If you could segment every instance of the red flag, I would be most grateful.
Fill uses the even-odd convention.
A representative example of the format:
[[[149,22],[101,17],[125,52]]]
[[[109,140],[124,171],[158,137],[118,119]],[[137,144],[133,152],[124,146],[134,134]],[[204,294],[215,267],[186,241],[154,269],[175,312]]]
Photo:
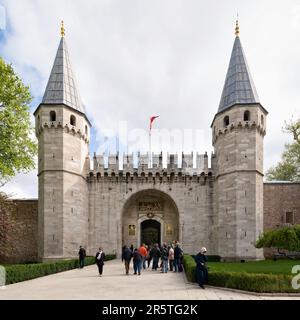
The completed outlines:
[[[155,119],[159,117],[160,116],[153,116],[151,117],[150,118],[150,132],[152,128],[152,124]]]

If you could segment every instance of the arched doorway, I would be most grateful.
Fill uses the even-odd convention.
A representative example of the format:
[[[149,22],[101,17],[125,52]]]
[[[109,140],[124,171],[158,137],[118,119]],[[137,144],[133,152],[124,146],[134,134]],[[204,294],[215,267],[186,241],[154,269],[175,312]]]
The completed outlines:
[[[141,222],[141,238],[140,242],[145,244],[149,246],[151,246],[157,243],[160,245],[161,239],[161,223],[157,221],[152,219],[148,219]]]
[[[164,242],[170,243],[174,240],[180,240],[179,219],[179,212],[175,201],[165,192],[155,189],[146,189],[137,192],[130,196],[125,203],[122,211],[121,230],[122,247],[123,245],[138,247],[144,242],[150,245],[152,241],[161,244]]]

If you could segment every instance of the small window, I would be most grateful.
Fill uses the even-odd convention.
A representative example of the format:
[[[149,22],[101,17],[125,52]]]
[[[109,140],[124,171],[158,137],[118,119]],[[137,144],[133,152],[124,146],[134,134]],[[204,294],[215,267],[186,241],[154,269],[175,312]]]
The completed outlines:
[[[40,125],[40,116],[38,115],[37,120],[37,124],[39,128]]]
[[[72,126],[76,126],[76,119],[74,115],[71,115],[70,118],[70,123]]]
[[[264,125],[264,117],[265,116],[261,115],[261,125]]]
[[[224,127],[227,127],[229,124],[229,116],[225,116],[223,122],[224,120]]]
[[[285,223],[294,224],[294,213],[292,212],[286,212],[285,217]]]
[[[88,133],[88,129],[86,124],[85,126],[85,133],[87,136]]]
[[[250,121],[250,113],[248,110],[244,112],[244,121]]]
[[[56,121],[56,112],[54,111],[50,111],[50,121],[52,122]]]

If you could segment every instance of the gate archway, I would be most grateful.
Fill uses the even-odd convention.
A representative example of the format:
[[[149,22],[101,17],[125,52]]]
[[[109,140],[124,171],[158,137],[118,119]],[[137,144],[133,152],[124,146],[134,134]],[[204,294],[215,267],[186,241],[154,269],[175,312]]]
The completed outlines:
[[[155,238],[157,243],[161,244],[164,242],[170,243],[174,240],[179,240],[179,212],[175,202],[167,193],[154,189],[146,189],[135,193],[127,200],[123,208],[122,217],[122,247],[123,245],[138,247],[144,242],[149,245],[153,244],[146,241],[151,242],[151,237]],[[148,228],[148,231],[143,231]],[[145,241],[142,240],[146,237]]]

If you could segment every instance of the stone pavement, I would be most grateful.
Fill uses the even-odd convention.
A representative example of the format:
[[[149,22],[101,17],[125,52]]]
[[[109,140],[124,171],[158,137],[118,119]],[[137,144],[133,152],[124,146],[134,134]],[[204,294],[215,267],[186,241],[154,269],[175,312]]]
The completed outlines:
[[[40,299],[51,300],[73,299],[122,300],[142,299],[145,300],[191,300],[225,300],[288,299],[295,299],[300,300],[300,297],[291,297],[261,296],[252,295],[209,287],[204,290],[200,288],[195,284],[186,283],[185,278],[183,273],[176,273],[170,272],[164,275],[158,271],[152,271],[151,268],[142,271],[142,276],[133,275],[132,266],[131,262],[131,274],[126,277],[123,263],[118,259],[105,263],[103,276],[99,277],[96,265],[89,266],[82,269],[77,269],[18,283],[6,286],[5,289],[0,290],[0,300],[9,299],[25,299],[36,300]]]

